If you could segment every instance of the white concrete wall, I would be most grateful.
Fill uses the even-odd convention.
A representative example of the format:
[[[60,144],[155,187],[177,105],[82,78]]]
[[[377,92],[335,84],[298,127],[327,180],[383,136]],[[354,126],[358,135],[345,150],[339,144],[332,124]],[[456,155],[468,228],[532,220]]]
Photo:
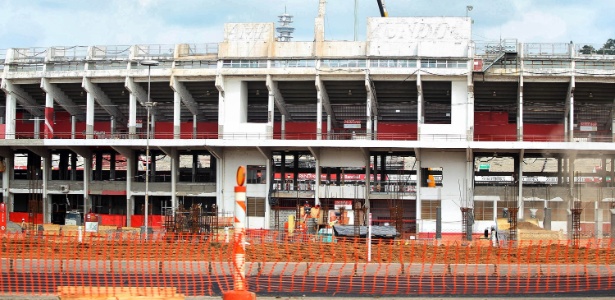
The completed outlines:
[[[466,78],[460,78],[460,80],[452,81],[451,86],[451,124],[419,124],[419,131],[421,135],[421,140],[442,139],[448,140],[457,139],[465,140],[468,125],[466,119],[468,114],[467,97],[467,83]],[[428,110],[429,106],[424,109]],[[435,135],[432,137],[428,136],[430,135]]]
[[[367,51],[369,56],[416,56],[439,57],[467,57],[469,44],[471,39],[471,18],[455,17],[390,17],[388,18],[368,18],[367,31],[367,39],[369,47]]]
[[[240,78],[235,78],[224,76],[225,94],[225,98],[223,104],[225,108],[219,111],[224,114],[219,120],[223,126],[224,139],[263,139],[266,137],[267,123],[247,123],[247,114],[248,106],[247,101],[248,97],[247,92],[247,83]]]
[[[358,149],[349,149],[333,148],[331,149],[327,148],[323,148],[320,152],[320,166],[327,167],[365,167],[365,159],[362,152]]]
[[[250,165],[266,165],[266,159],[254,148],[247,149],[239,148],[234,149],[224,149],[224,155],[223,168],[225,168],[224,176],[219,187],[222,192],[222,201],[218,201],[218,204],[221,210],[233,212],[235,203],[234,188],[236,185],[236,174],[237,168],[241,165],[245,166]],[[255,185],[252,184],[247,186],[247,197],[265,197],[264,184],[254,187]]]
[[[433,168],[442,167],[443,178],[442,187],[429,188],[425,187],[420,188],[421,200],[432,200],[441,199],[442,217],[442,232],[461,232],[461,212],[460,207],[462,202],[463,192],[463,185],[465,181],[466,173],[465,152],[431,152],[423,150],[421,153],[421,168]],[[431,222],[424,221],[420,230],[422,232],[435,232],[435,221]]]

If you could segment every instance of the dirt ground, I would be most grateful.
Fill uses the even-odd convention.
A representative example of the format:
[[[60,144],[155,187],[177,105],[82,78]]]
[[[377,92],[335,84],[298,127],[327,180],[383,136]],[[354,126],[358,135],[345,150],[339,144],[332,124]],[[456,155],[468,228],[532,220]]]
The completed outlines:
[[[233,244],[214,239],[208,236],[174,237],[169,236],[153,241],[144,241],[133,235],[129,238],[118,235],[86,236],[81,244],[75,237],[54,236],[3,236],[0,257],[7,258],[68,259],[114,260],[141,260],[230,261],[233,254]],[[457,241],[445,241],[437,245],[432,241],[383,241],[372,244],[372,262],[383,263],[423,263],[446,264],[464,263],[477,264],[517,263],[530,264],[615,264],[615,250],[610,248],[584,247],[575,247],[564,244],[546,244],[541,242],[519,243],[519,246],[507,245],[493,248],[488,240],[480,240],[467,244]],[[367,246],[364,240],[350,240],[331,243],[296,238],[280,240],[274,242],[254,241],[246,246],[247,261],[258,262],[339,262],[344,263],[367,262]]]

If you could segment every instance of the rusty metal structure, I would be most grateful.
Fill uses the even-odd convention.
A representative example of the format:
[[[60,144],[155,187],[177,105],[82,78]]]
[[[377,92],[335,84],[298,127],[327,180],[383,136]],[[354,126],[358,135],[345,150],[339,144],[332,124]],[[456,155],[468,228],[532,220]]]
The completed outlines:
[[[199,204],[194,204],[188,209],[178,209],[174,212],[170,209],[166,211],[165,216],[164,225],[167,233],[186,234],[201,234],[210,233],[214,228],[218,228],[218,220],[217,207],[214,203],[209,209],[206,205],[205,209]]]
[[[572,244],[575,248],[580,246],[581,234],[581,214],[582,212],[581,201],[573,201],[573,207],[571,208],[572,226]]]
[[[472,208],[465,207],[461,207],[462,219],[462,240],[467,241],[471,241],[472,239],[472,222],[471,218],[472,212]]]
[[[509,216],[509,225],[510,223],[509,232],[509,240],[512,241],[517,241],[518,239],[518,227],[517,225],[518,207],[510,207],[508,208]]]

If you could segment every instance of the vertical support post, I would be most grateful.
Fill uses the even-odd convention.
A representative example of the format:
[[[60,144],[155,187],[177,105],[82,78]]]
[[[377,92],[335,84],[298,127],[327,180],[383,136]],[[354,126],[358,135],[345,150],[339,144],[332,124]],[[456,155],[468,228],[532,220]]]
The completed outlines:
[[[436,232],[435,236],[436,240],[440,240],[442,237],[442,222],[441,211],[441,207],[437,207],[436,210]]]
[[[54,135],[53,122],[54,109],[53,105],[54,101],[53,97],[50,93],[46,93],[45,119],[44,132],[44,138],[47,139],[52,139]]]
[[[181,133],[181,97],[179,93],[178,92],[174,92],[174,100],[173,105],[174,103],[173,114],[173,139],[180,139]]]
[[[94,137],[94,130],[95,110],[95,99],[93,94],[87,91],[86,96],[86,139],[93,139]]]
[[[286,126],[286,117],[285,115],[281,115],[281,135],[280,139],[284,140],[285,138]]]
[[[610,242],[611,248],[615,247],[615,209],[611,208],[613,209],[610,209]]]
[[[76,116],[72,115],[71,118],[71,139],[75,139],[76,137],[76,122],[77,124]]]
[[[16,97],[13,93],[5,91],[6,98],[5,107],[6,105],[5,112],[5,139],[16,139]]]
[[[131,92],[129,95],[129,123],[128,121],[129,138],[132,139],[136,138],[137,130],[137,98],[135,94]]]
[[[544,217],[543,226],[545,230],[551,230],[551,219],[552,221],[551,213],[552,213],[550,208],[546,207],[544,209]]]
[[[237,185],[234,190],[235,194],[235,205],[234,236],[233,255],[232,272],[234,288],[232,291],[223,292],[223,300],[233,300],[256,299],[255,294],[247,291],[247,282],[245,276],[245,231],[244,224],[246,217],[246,188],[245,184],[246,174],[246,170],[244,166],[238,166],[236,177]]]

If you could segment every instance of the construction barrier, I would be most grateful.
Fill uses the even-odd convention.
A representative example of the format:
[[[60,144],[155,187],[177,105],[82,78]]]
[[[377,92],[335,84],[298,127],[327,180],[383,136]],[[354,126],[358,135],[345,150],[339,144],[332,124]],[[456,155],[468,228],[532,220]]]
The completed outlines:
[[[275,231],[257,230],[247,232],[245,273],[247,289],[259,295],[301,294],[316,295],[440,295],[499,295],[615,292],[615,240],[586,239],[577,246],[568,241],[552,240],[510,241],[494,245],[492,241],[479,239],[470,242],[447,240],[372,240],[370,263],[365,239],[335,237],[324,239],[320,236],[301,233],[290,235]],[[220,234],[202,235],[179,235],[156,231],[145,240],[137,231],[127,232],[117,230],[79,235],[72,232],[20,232],[1,235],[0,258],[0,295],[63,295],[63,299],[122,295],[176,299],[186,296],[216,296],[233,289],[233,235]]]

